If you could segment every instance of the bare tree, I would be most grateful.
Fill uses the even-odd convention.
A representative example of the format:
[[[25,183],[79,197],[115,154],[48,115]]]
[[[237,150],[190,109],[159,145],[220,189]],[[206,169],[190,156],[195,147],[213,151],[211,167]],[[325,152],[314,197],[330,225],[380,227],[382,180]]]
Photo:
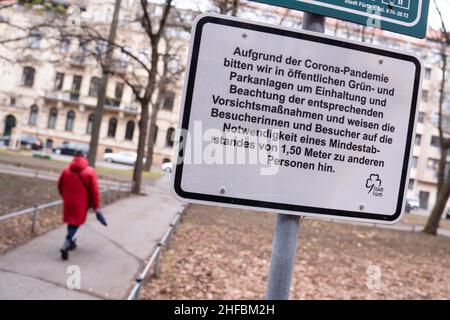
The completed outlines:
[[[164,104],[169,100],[169,103],[173,103],[173,97],[169,94],[174,89],[178,89],[177,86],[180,80],[181,76],[184,72],[185,68],[184,64],[179,61],[184,44],[177,43],[177,39],[172,38],[164,34],[165,51],[162,54],[162,71],[159,76],[158,85],[158,93],[156,102],[152,104],[152,108],[150,120],[149,132],[147,142],[147,148],[146,161],[144,169],[150,171],[153,161],[154,147],[157,127],[156,125],[159,111]]]
[[[212,4],[218,9],[220,13],[225,15],[230,14],[233,16],[237,16],[238,14],[239,9],[240,5],[240,0],[211,0]]]
[[[137,194],[141,192],[141,188],[144,157],[148,127],[149,113],[149,106],[156,88],[157,72],[159,57],[159,47],[171,8],[172,8],[172,0],[166,0],[162,9],[162,14],[159,20],[159,23],[155,24],[149,11],[149,4],[147,0],[140,0],[141,8],[142,9],[141,24],[149,41],[151,53],[150,56],[150,64],[145,69],[147,72],[147,77],[143,95],[138,97],[141,107],[141,118],[139,122],[139,133],[136,164],[133,173],[133,193]]]
[[[89,164],[93,167],[95,167],[97,154],[100,130],[103,116],[103,112],[106,99],[106,94],[109,76],[113,62],[114,44],[116,37],[117,29],[119,20],[119,16],[121,4],[121,0],[115,0],[113,19],[112,19],[108,38],[107,51],[105,58],[105,62],[102,66],[102,77],[97,98],[97,105],[95,111],[94,120],[92,126],[91,138],[89,148],[89,152],[88,156]]]
[[[83,44],[84,54],[96,59],[108,75],[115,75],[123,78],[125,83],[131,87],[141,108],[139,126],[139,134],[137,152],[137,159],[133,174],[133,192],[140,193],[144,158],[147,139],[149,116],[149,108],[158,85],[158,68],[161,58],[166,54],[160,52],[162,46],[161,43],[172,7],[172,0],[165,0],[163,5],[155,5],[146,0],[140,0],[135,20],[130,22],[139,24],[142,29],[143,37],[148,41],[149,55],[144,58],[118,40],[108,38],[107,30],[104,26],[100,28],[97,24],[91,21],[85,21],[75,30],[66,27],[65,15],[49,15],[52,19],[39,19],[44,21],[23,27],[10,22],[10,27],[16,27],[21,33],[15,38],[0,37],[0,45],[16,44],[21,43],[37,30],[44,35],[47,41],[54,40],[55,46],[59,47],[60,41],[67,39],[75,38]],[[135,71],[120,74],[116,73],[114,68],[105,67],[106,62],[111,59],[113,52],[119,52],[132,59],[141,71],[138,75]],[[97,48],[100,43],[108,47],[105,52],[99,52]],[[160,13],[154,13],[149,10],[158,7],[162,9]],[[40,6],[42,1],[36,0],[29,6],[36,8],[36,1]],[[187,28],[186,24],[177,27]],[[152,132],[157,124],[153,123]],[[52,3],[52,1],[43,1],[45,2]],[[4,21],[0,21],[0,23],[7,23]]]
[[[109,42],[99,31],[94,28],[85,27],[83,35],[89,41],[97,42],[102,41],[107,41],[112,48],[127,56],[138,65],[145,76],[135,70],[131,72],[115,74],[113,69],[110,73],[120,77],[132,90],[136,99],[139,103],[141,108],[140,114],[138,143],[137,150],[137,157],[133,173],[133,193],[139,194],[141,192],[142,178],[142,174],[144,170],[150,170],[153,161],[154,141],[158,111],[158,103],[152,103],[154,95],[156,91],[163,93],[159,87],[165,88],[165,76],[160,76],[159,69],[171,60],[176,58],[171,54],[166,53],[171,44],[161,42],[168,39],[165,35],[165,30],[168,26],[182,30],[187,30],[187,25],[174,18],[171,21],[171,12],[174,17],[180,17],[172,7],[172,0],[166,0],[162,6],[155,5],[150,3],[146,0],[140,0],[139,13],[135,22],[139,23],[148,42],[150,52],[150,56],[145,58],[135,53],[124,45],[117,41],[113,43]],[[151,12],[158,7],[163,11],[159,14],[155,14]],[[152,106],[152,112],[150,118],[150,106]],[[144,155],[148,156],[144,164]],[[165,51],[161,52],[163,46]],[[173,78],[169,81],[176,81]]]
[[[426,225],[423,231],[432,235],[436,235],[442,215],[445,209],[446,204],[450,196],[450,168],[447,168],[447,157],[450,147],[450,139],[445,131],[445,119],[443,111],[446,95],[448,60],[448,49],[450,46],[450,35],[445,24],[441,11],[435,0],[434,3],[441,20],[442,30],[438,34],[437,38],[432,39],[440,43],[441,70],[442,76],[440,84],[439,100],[438,105],[439,111],[438,128],[439,136],[440,156],[437,173],[437,198]]]

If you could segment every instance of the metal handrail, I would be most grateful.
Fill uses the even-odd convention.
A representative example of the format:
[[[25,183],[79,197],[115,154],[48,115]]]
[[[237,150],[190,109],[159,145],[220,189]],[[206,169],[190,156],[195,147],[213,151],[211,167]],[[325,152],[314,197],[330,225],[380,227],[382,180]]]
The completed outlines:
[[[32,214],[32,222],[31,231],[34,232],[37,215],[39,210],[50,208],[61,204],[64,202],[61,200],[57,200],[50,202],[34,206],[29,208],[23,209],[0,216],[0,222],[3,221],[20,216],[28,214]],[[111,190],[116,190],[120,192],[123,190],[123,184],[127,188],[131,189],[132,183],[120,183],[116,186],[108,186],[100,188],[100,193],[102,194]]]
[[[185,206],[183,210],[177,213],[167,229],[161,239],[157,244],[153,252],[141,273],[138,276],[135,281],[136,282],[126,300],[138,300],[143,282],[150,272],[150,271],[154,265],[154,274],[158,279],[160,275],[160,263],[162,248],[165,243],[169,251],[171,248],[171,239],[174,232],[179,224],[182,220],[183,216],[186,212],[187,206]]]

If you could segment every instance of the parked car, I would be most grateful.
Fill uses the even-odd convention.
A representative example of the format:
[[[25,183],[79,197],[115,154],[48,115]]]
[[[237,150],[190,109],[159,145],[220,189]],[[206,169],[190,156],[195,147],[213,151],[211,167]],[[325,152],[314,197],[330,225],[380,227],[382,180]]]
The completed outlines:
[[[410,211],[419,209],[420,207],[420,201],[417,199],[411,199],[411,198],[406,200],[406,212],[410,212]]]
[[[62,155],[69,155],[73,156],[75,155],[77,151],[81,151],[85,157],[86,155],[87,157],[89,149],[89,145],[82,143],[68,142],[64,142],[63,144],[58,147],[52,149],[55,154]]]
[[[104,160],[108,162],[122,163],[123,164],[134,165],[136,162],[137,157],[137,153],[133,152],[125,151],[120,151],[122,152],[110,153],[105,153],[103,157]]]
[[[166,162],[164,163],[163,163],[161,167],[163,171],[168,173],[172,172],[172,168],[173,166],[172,162]]]
[[[33,150],[42,150],[43,148],[43,142],[39,138],[31,136],[25,135],[24,135],[20,137],[20,143],[21,147],[26,149]],[[0,140],[0,144],[6,146],[8,146],[10,142],[11,138],[10,136],[3,136]]]

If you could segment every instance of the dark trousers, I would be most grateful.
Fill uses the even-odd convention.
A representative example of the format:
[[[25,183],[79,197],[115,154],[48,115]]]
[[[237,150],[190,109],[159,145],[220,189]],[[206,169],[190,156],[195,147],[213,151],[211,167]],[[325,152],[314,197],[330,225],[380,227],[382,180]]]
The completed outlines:
[[[79,226],[71,225],[69,224],[67,227],[67,234],[66,239],[73,242],[76,238],[75,237],[77,230],[78,232]]]

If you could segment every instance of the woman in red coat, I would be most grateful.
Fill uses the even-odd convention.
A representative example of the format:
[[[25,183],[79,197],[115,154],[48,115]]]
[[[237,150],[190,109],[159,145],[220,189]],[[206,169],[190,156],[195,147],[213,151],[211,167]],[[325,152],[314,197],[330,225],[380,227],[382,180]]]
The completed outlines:
[[[79,227],[86,222],[88,209],[92,207],[97,213],[100,206],[100,197],[95,169],[89,166],[87,159],[83,156],[81,152],[77,152],[73,160],[63,171],[60,176],[58,183],[59,192],[63,199],[64,221],[68,226],[68,234],[61,250],[61,256],[63,260],[68,260],[68,252],[76,248],[76,233]]]

